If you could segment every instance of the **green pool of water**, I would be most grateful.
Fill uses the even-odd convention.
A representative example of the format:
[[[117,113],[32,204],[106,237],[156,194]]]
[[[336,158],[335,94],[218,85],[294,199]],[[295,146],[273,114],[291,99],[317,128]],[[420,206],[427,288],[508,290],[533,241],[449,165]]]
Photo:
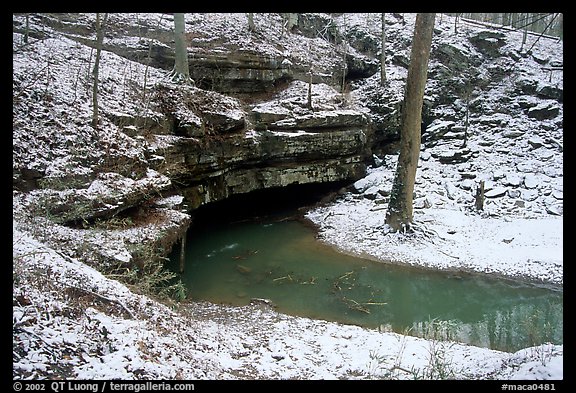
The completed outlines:
[[[449,339],[489,348],[510,351],[546,342],[563,343],[563,293],[561,289],[544,288],[533,285],[474,275],[456,276],[449,274],[375,262],[342,254],[316,240],[314,231],[299,221],[289,220],[278,222],[247,221],[242,223],[192,227],[187,237],[185,270],[181,277],[187,288],[190,300],[204,300],[220,304],[247,305],[253,298],[268,299],[283,313],[356,325],[428,338]],[[171,268],[177,270],[179,246],[171,257]]]

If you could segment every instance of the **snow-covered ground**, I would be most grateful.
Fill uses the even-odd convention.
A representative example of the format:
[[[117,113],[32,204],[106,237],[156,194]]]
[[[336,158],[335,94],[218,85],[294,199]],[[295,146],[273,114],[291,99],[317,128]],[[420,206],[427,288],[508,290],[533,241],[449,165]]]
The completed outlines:
[[[136,294],[119,282],[108,278],[78,260],[64,257],[55,250],[37,242],[23,231],[14,228],[13,257],[14,290],[13,295],[13,372],[15,378],[42,379],[57,375],[77,379],[398,379],[550,379],[563,379],[563,345],[543,345],[509,353],[450,342],[431,340],[311,319],[289,316],[278,313],[264,304],[256,303],[243,307],[219,306],[206,303],[198,303],[173,309],[144,296]]]
[[[559,284],[563,284],[563,217],[526,218],[519,216],[509,216],[491,217],[488,213],[475,212],[468,206],[443,204],[433,207],[415,209],[414,218],[415,234],[390,234],[385,221],[387,203],[385,197],[374,198],[373,192],[390,186],[395,171],[389,167],[373,168],[368,176],[355,183],[356,188],[363,193],[350,193],[333,204],[310,211],[306,216],[319,226],[322,239],[343,251],[369,258],[437,269],[485,273],[525,279],[532,281]],[[422,187],[429,196],[435,192],[435,188],[427,183]],[[440,174],[442,164],[435,170]],[[443,185],[436,188],[442,191]]]
[[[15,328],[13,353],[15,378],[48,378],[55,373],[78,379],[373,379],[485,379],[518,380],[563,379],[563,345],[546,344],[509,353],[450,342],[432,340],[280,314],[265,304],[255,303],[245,307],[218,306],[202,302],[172,309],[145,296],[137,295],[124,285],[103,275],[83,263],[35,241],[30,234],[15,227],[13,247],[14,291],[13,321]],[[320,225],[322,238],[345,251],[380,259],[444,269],[464,269],[562,284],[562,218],[492,218],[454,207],[416,209],[416,222],[421,231],[413,235],[385,233],[385,205],[366,197],[366,192],[347,194],[332,204],[309,211],[307,217]],[[355,184],[360,188],[391,173],[381,166]]]
[[[18,379],[72,378],[77,379],[485,379],[563,380],[563,345],[546,344],[509,353],[450,342],[432,340],[280,314],[259,301],[243,308],[201,303],[183,305],[162,303],[97,271],[83,260],[71,257],[53,244],[37,240],[38,229],[22,218],[23,198],[14,199],[13,246],[13,378]],[[462,164],[442,164],[437,160],[463,141],[445,138],[434,144],[423,145],[415,192],[415,234],[388,233],[384,220],[397,155],[380,156],[365,178],[355,183],[354,190],[327,205],[310,210],[306,216],[319,226],[319,238],[343,251],[379,260],[422,266],[427,268],[462,270],[563,285],[563,179],[562,128],[558,128],[558,118],[536,121],[524,115],[496,114],[471,118],[468,146],[472,159]],[[112,139],[128,162],[143,160],[143,146],[110,126],[108,133],[93,139],[87,126],[90,116],[88,88],[78,90],[88,72],[91,49],[63,37],[45,39],[14,56],[14,87],[26,87],[14,109],[14,163],[45,168],[46,179],[56,183],[74,171],[76,183],[86,182],[102,152],[98,144]],[[117,99],[127,91],[126,73],[141,77],[145,67],[104,51],[102,64],[104,80],[101,104],[107,111],[135,111],[136,101]],[[506,80],[481,95],[482,103],[488,110],[505,98],[513,105],[557,105],[553,100],[508,96],[515,82]],[[535,61],[528,57],[515,65],[523,71],[523,83],[544,86],[550,83]],[[561,43],[541,43],[533,49],[539,59],[562,58]],[[60,242],[77,242],[79,230],[46,225]],[[487,197],[483,212],[473,211],[474,193],[479,180],[485,180]],[[403,67],[390,65],[390,86],[400,85],[405,74]],[[445,28],[437,26],[446,41],[458,46],[458,37],[451,39],[452,20],[444,15]],[[378,82],[374,77],[350,96],[352,100],[363,101],[362,91]],[[52,92],[50,107],[43,107],[40,95],[46,91]],[[44,65],[51,67],[46,81],[35,79]],[[149,69],[149,83],[162,78],[161,71]],[[116,255],[123,255],[124,240],[113,239],[119,243]],[[14,44],[20,43],[23,35],[14,33]],[[407,14],[408,32],[414,18]],[[234,29],[235,23],[223,23],[226,29]],[[214,36],[223,31],[214,23]],[[244,15],[223,18],[245,19]],[[94,238],[94,244],[105,244]]]

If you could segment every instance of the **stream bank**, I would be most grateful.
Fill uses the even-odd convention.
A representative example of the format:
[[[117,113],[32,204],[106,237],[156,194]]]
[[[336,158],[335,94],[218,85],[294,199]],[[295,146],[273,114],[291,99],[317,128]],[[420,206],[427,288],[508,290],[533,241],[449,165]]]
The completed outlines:
[[[478,346],[513,352],[519,349],[548,342],[563,343],[563,288],[525,283],[508,278],[504,280],[487,274],[442,271],[348,256],[317,240],[315,231],[297,220],[298,210],[284,210],[246,219],[224,214],[229,219],[203,221],[197,218],[186,240],[185,266],[180,278],[187,291],[187,302],[208,301],[218,305],[245,306],[253,302],[263,302],[281,313],[415,336],[427,337],[434,331],[437,338]],[[180,263],[180,248],[176,247],[169,266],[176,272]]]
[[[389,86],[381,88],[373,59],[352,49],[345,58],[335,43],[314,33],[346,21],[355,27],[346,30],[369,42],[380,26],[377,15],[344,14],[335,18],[327,14],[306,14],[299,20],[319,22],[318,29],[283,31],[280,14],[255,14],[272,34],[247,34],[245,14],[187,14],[188,27],[194,30],[194,52],[215,61],[201,85],[221,89],[220,93],[190,89],[177,96],[192,99],[183,108],[169,105],[164,112],[154,105],[171,101],[150,100],[153,85],[166,92],[165,75],[172,64],[170,44],[172,21],[159,14],[112,14],[101,61],[101,128],[91,128],[91,71],[94,14],[13,14],[13,316],[13,375],[17,378],[145,379],[340,378],[441,379],[432,369],[431,349],[441,348],[457,379],[563,379],[563,346],[542,345],[510,354],[298,318],[250,306],[234,309],[198,304],[193,311],[224,315],[217,322],[186,317],[102,273],[105,267],[118,264],[133,270],[134,246],[156,243],[166,228],[184,232],[191,215],[182,204],[180,179],[198,189],[188,200],[199,203],[228,196],[226,187],[202,188],[186,173],[196,168],[215,169],[212,178],[222,180],[227,168],[252,178],[248,185],[284,185],[313,174],[318,179],[361,178],[371,163],[370,148],[386,161],[378,150],[396,136],[413,22],[413,14],[388,14]],[[434,250],[429,238],[379,237],[386,232],[376,202],[386,195],[386,183],[368,188],[357,201],[349,194],[328,210],[317,210],[322,237],[343,249],[446,269],[453,262],[488,273],[526,274],[562,284],[563,144],[563,72],[550,73],[545,67],[562,67],[563,42],[542,39],[529,54],[518,50],[522,32],[493,32],[463,23],[455,34],[454,19],[446,16],[436,26],[424,113],[425,139],[416,202],[418,223],[441,234],[440,249],[455,259]],[[321,144],[330,138],[348,150],[325,172],[319,162],[298,174],[276,142],[289,146],[306,161],[306,141],[315,140],[316,153],[330,155]],[[208,142],[221,149],[218,138],[227,138],[227,151],[237,148],[245,159],[241,165],[254,163],[251,149],[273,155],[275,174],[288,173],[286,178],[237,166],[230,154],[223,163],[211,152],[203,154],[199,147]],[[484,215],[470,215],[464,210],[479,180],[492,186]],[[352,122],[344,134],[299,132],[310,124],[330,126],[333,112]],[[267,88],[277,80],[274,98],[266,93],[247,101],[228,93],[234,86]],[[346,62],[359,78],[344,95],[338,90]],[[138,219],[127,214],[156,203],[156,223]],[[306,89],[311,63],[314,76],[312,94],[318,117],[306,110]],[[226,54],[242,49],[241,69],[231,69]],[[251,74],[254,64],[263,60],[267,68],[254,73],[253,81],[233,79]],[[227,66],[226,78],[209,80],[221,66]],[[467,105],[463,95],[471,81],[476,87]],[[88,230],[78,226],[85,222],[106,225]],[[209,116],[198,116],[193,105],[200,104]],[[370,141],[367,117],[373,125],[373,145]],[[231,185],[242,191],[242,176]],[[30,42],[24,46],[24,28],[28,29]],[[346,163],[344,172],[335,171],[338,163]],[[253,128],[260,113],[262,129]],[[469,128],[464,127],[465,113],[469,114]],[[346,111],[351,103],[357,112]],[[150,50],[154,61],[146,61]]]

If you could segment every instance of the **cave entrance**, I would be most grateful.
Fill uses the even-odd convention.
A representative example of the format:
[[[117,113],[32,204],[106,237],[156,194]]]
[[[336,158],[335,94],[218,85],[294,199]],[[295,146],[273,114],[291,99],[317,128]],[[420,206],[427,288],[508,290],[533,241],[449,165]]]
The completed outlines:
[[[279,219],[296,216],[304,213],[305,208],[322,202],[326,202],[335,198],[347,187],[351,184],[350,181],[337,181],[339,182],[300,184],[295,184],[277,188],[262,189],[243,194],[233,195],[223,200],[207,204],[200,207],[193,212],[193,222],[190,230],[194,231],[206,226],[220,225],[239,221],[265,219],[273,216]]]

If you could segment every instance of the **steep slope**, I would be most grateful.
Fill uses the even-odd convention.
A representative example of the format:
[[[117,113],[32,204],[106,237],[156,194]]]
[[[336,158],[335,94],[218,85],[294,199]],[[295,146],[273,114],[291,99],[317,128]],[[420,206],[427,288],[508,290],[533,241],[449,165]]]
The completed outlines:
[[[155,14],[111,14],[101,59],[99,101],[102,114],[98,131],[90,127],[93,54],[94,14],[30,14],[29,43],[24,43],[25,16],[13,14],[13,353],[15,378],[373,378],[365,366],[372,361],[370,347],[391,348],[387,355],[392,360],[405,348],[413,349],[417,359],[402,358],[400,367],[426,372],[428,341],[281,315],[255,305],[240,310],[198,303],[182,314],[141,293],[158,266],[147,262],[167,253],[189,227],[193,208],[242,192],[297,183],[345,180],[354,184],[344,203],[370,204],[369,210],[386,203],[392,175],[414,14],[387,14],[388,85],[380,87],[377,70],[379,15],[304,14],[286,31],[286,18],[276,14],[256,14],[257,33],[249,34],[245,14],[186,14],[191,70],[197,86],[182,88],[165,80],[173,64],[170,16]],[[455,35],[452,19],[445,16],[435,29],[424,115],[423,140],[416,199],[417,209],[446,208],[481,215],[470,211],[479,182],[484,180],[486,195],[484,217],[506,220],[513,218],[561,218],[563,214],[563,81],[561,70],[563,51],[562,42],[542,38],[527,54],[518,51],[521,34],[463,23]],[[549,346],[508,354],[454,345],[454,360],[463,364],[456,378],[556,378],[564,347]],[[391,367],[390,377],[411,378]],[[311,109],[307,98],[311,79]],[[559,281],[556,267],[551,280]],[[370,231],[384,230],[376,224]]]

